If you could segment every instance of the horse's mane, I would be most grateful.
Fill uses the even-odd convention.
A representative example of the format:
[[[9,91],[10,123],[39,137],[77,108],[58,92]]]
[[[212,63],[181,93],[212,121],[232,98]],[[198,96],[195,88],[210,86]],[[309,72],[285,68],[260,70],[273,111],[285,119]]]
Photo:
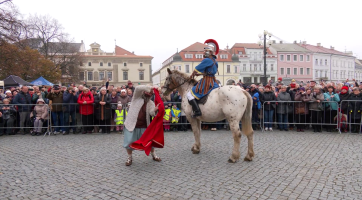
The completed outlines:
[[[183,80],[187,80],[187,82],[193,85],[197,83],[197,81],[196,80],[189,77],[190,76],[186,74],[177,70],[172,70],[172,76],[173,76],[175,81],[179,83],[177,84],[181,84],[185,81]]]

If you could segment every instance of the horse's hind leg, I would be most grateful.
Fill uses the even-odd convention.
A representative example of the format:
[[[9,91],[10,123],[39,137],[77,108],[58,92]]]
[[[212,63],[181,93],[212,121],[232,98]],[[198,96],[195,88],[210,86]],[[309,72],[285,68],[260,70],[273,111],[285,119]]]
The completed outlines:
[[[241,132],[239,128],[239,121],[235,120],[228,120],[230,125],[230,128],[233,134],[234,142],[233,151],[232,149],[232,154],[227,162],[234,163],[240,158],[240,146],[241,136]]]
[[[251,132],[248,136],[247,134],[248,142],[248,152],[245,158],[243,159],[246,161],[252,161],[254,156],[253,143],[253,132]]]
[[[195,141],[194,145],[192,146],[191,150],[193,153],[194,154],[199,154],[201,146],[200,139],[201,125],[201,121],[187,116],[187,118],[191,125],[193,133],[194,133]]]

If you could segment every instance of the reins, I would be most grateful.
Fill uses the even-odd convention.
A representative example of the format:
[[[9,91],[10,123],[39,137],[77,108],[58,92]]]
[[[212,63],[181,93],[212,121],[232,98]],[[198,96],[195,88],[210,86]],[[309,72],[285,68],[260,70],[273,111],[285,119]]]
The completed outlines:
[[[184,82],[175,87],[171,89],[170,87],[171,92],[172,91],[177,88],[183,85],[189,81],[188,79],[184,78]],[[163,88],[169,89],[168,86],[163,86]],[[172,81],[174,82],[173,78]]]

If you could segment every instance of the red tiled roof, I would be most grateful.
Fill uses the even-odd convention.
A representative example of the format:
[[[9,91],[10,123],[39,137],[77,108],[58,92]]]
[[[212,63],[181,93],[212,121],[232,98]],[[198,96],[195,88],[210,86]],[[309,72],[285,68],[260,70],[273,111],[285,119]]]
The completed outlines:
[[[259,46],[259,44],[255,43],[235,43],[233,47],[230,49],[230,53],[234,54],[238,54],[239,51],[243,51],[242,52],[244,56],[246,54],[245,49],[262,49],[263,47],[264,46]],[[268,47],[267,49],[267,54],[272,54],[272,53],[269,49]]]
[[[318,53],[322,53],[335,54],[339,55],[350,56],[347,54],[333,49],[329,49],[322,46],[316,46],[308,44],[297,44],[300,45],[302,47],[303,47],[313,52]]]
[[[197,42],[193,44],[182,50],[181,52],[186,52],[193,51],[198,52],[198,51],[202,52],[204,51],[204,47],[208,46],[204,44],[199,42]]]
[[[118,55],[135,55],[135,54],[124,49],[116,45],[115,50],[115,54]]]
[[[137,58],[153,58],[152,56],[140,55],[83,55],[81,56],[88,57],[122,57]]]

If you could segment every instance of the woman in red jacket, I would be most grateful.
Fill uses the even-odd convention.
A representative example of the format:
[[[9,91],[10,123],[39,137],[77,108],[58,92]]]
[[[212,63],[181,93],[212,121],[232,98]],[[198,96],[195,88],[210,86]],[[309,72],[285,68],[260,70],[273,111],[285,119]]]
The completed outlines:
[[[81,115],[83,126],[84,126],[82,134],[91,133],[91,132],[93,128],[93,117],[94,107],[93,109],[94,98],[92,94],[89,90],[88,88],[84,88],[82,93],[79,95],[78,100],[78,104],[80,104],[79,108],[79,112]]]

